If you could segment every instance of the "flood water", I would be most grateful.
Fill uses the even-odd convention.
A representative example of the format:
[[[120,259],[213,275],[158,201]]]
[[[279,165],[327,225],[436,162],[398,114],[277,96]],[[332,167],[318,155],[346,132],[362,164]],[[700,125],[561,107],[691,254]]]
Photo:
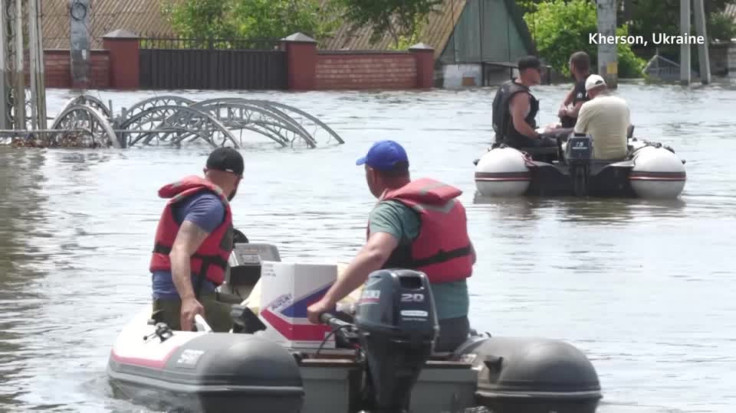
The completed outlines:
[[[224,95],[276,100],[309,111],[333,127],[347,142],[313,149],[282,149],[263,137],[245,146],[246,176],[233,205],[235,223],[252,241],[276,243],[284,260],[348,261],[360,247],[368,213],[374,201],[365,185],[363,170],[354,163],[376,139],[396,139],[408,149],[413,177],[431,176],[462,188],[469,219],[469,230],[479,257],[471,281],[471,322],[475,328],[500,336],[537,336],[566,340],[584,351],[596,367],[605,394],[599,413],[736,412],[736,283],[735,244],[736,172],[731,155],[736,152],[736,89],[716,85],[703,88],[623,84],[617,92],[629,101],[637,135],[671,145],[687,163],[688,182],[680,200],[668,202],[629,200],[531,199],[500,201],[476,200],[472,161],[483,153],[491,140],[490,111],[494,90],[362,93],[176,93],[198,100]],[[120,329],[150,298],[150,277],[147,268],[155,227],[164,202],[156,196],[159,187],[184,175],[201,172],[209,147],[186,145],[181,148],[135,147],[124,150],[45,150],[0,148],[0,411],[97,412],[149,411],[111,397],[105,371],[109,351]],[[567,86],[537,87],[542,104],[541,124],[551,123]],[[92,92],[105,101],[112,99],[117,111],[155,93]],[[56,114],[73,93],[54,89],[48,92],[49,114]]]

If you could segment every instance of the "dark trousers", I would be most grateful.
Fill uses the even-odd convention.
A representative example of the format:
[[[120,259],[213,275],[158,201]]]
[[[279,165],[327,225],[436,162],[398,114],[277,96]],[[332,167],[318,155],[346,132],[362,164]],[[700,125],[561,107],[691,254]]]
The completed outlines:
[[[469,338],[470,327],[468,317],[464,315],[464,317],[453,318],[449,319],[439,320],[440,333],[438,339],[436,340],[434,352],[452,352]]]
[[[217,300],[217,293],[201,294],[198,300],[204,308],[205,313],[204,318],[214,332],[228,332],[232,327],[232,319],[230,313],[231,309],[231,305]],[[165,323],[173,330],[181,330],[180,318],[181,308],[181,301],[178,299],[169,299],[165,300],[159,299],[153,300],[153,319]]]
[[[503,140],[505,144],[516,149],[528,148],[543,147],[557,147],[557,143],[556,138],[542,135],[539,139],[533,138],[529,138],[525,136],[507,137]]]

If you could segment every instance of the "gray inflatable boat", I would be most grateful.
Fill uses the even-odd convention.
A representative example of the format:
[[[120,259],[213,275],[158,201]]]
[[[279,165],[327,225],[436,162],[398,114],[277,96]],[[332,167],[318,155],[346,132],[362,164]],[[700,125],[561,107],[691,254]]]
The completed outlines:
[[[149,320],[151,307],[147,306],[123,329],[110,354],[108,368],[109,379],[116,395],[158,409],[199,412],[332,413],[361,412],[461,412],[468,408],[484,406],[494,413],[593,413],[602,397],[597,372],[583,353],[567,343],[549,339],[473,336],[453,353],[435,353],[432,348],[439,329],[432,295],[425,274],[411,270],[393,269],[373,272],[364,290],[377,299],[367,304],[359,303],[354,314],[325,314],[322,318],[337,337],[338,348],[319,351],[288,349],[254,333],[265,327],[246,307],[234,305],[232,314],[236,327],[229,333],[171,331],[165,324]],[[230,291],[248,289],[260,276],[260,260],[279,260],[276,248],[266,244],[237,244],[231,260],[232,267],[228,277]],[[406,293],[424,299],[407,302],[400,300]]]

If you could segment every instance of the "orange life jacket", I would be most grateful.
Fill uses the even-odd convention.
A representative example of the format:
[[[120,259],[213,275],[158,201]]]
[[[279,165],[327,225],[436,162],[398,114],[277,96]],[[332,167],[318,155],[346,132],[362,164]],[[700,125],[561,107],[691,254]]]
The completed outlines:
[[[459,189],[432,179],[424,178],[412,182],[402,187],[385,193],[379,201],[395,200],[402,203],[417,213],[420,219],[420,228],[419,235],[409,246],[397,246],[383,268],[405,268],[424,272],[431,283],[442,283],[462,280],[471,276],[473,263],[471,243],[467,233],[467,222],[465,208],[456,198],[463,193]]]
[[[207,279],[216,285],[222,284],[228,264],[228,260],[233,249],[233,242],[232,217],[229,203],[225,195],[220,188],[207,180],[196,176],[189,176],[179,181],[166,185],[159,190],[159,196],[163,198],[170,198],[161,216],[157,228],[153,253],[150,264],[150,271],[171,271],[171,263],[169,255],[180,226],[176,221],[173,211],[173,206],[193,195],[205,191],[212,192],[219,197],[225,207],[225,216],[223,221],[204,241],[196,252],[192,255],[190,260],[191,272]],[[195,291],[199,290],[196,285]]]

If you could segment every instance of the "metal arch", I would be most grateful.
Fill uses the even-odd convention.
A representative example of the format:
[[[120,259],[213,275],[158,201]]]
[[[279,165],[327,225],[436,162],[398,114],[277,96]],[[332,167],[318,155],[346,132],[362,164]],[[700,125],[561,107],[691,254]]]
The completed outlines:
[[[252,102],[260,102],[269,106],[279,108],[283,110],[294,112],[300,115],[305,117],[326,131],[340,143],[338,144],[344,144],[344,140],[331,128],[326,124],[321,121],[317,118],[310,114],[295,107],[288,105],[276,102],[259,100],[255,100]]]
[[[306,118],[330,134],[335,140],[341,144],[344,144],[344,140],[331,128],[314,116],[302,110],[292,106],[277,102],[264,100],[237,98],[216,98],[203,101],[197,103],[197,105],[206,105],[214,103],[226,103],[237,102],[247,104],[257,105],[272,111],[288,118],[293,122],[301,126],[302,125],[286,112],[293,112]]]
[[[77,97],[74,101],[78,104],[85,104],[99,111],[105,115],[108,119],[113,120],[113,115],[111,109],[106,105],[102,101],[96,97],[86,94]]]
[[[223,144],[229,139],[237,149],[239,145],[235,138],[221,122],[206,112],[186,106],[177,106],[167,105],[165,106],[155,106],[143,110],[120,123],[120,128],[124,130],[128,129],[132,126],[147,123],[161,122],[157,128],[165,131],[165,137],[161,140],[167,140],[168,136],[174,134],[180,135],[184,134],[197,135],[213,146],[217,146],[213,138],[214,134],[220,133],[224,136]],[[155,131],[143,133],[138,132],[139,136],[129,142],[129,147],[143,140],[147,143],[159,134]],[[172,138],[172,143],[179,144],[187,137]],[[120,134],[136,134],[136,132],[129,132],[125,131]],[[167,114],[170,110],[173,114]]]
[[[57,116],[53,123],[51,129],[68,130],[81,129],[87,131],[100,141],[107,141],[108,144],[118,148],[122,147],[107,118],[96,109],[86,105],[76,105],[68,107]]]
[[[315,143],[309,134],[298,125],[279,117],[273,116],[270,113],[259,108],[242,106],[238,107],[230,105],[226,106],[215,105],[203,109],[207,110],[223,122],[226,126],[232,130],[250,130],[258,133],[270,138],[283,146],[287,146],[293,140],[287,137],[288,132],[295,135],[293,139],[300,138],[307,143],[310,147],[314,147]],[[233,108],[240,112],[239,116],[233,116]],[[222,116],[221,109],[227,109],[227,114]],[[268,119],[269,120],[254,119],[255,117]]]
[[[303,140],[312,148],[316,147],[316,141],[300,124],[290,117],[282,112],[244,102],[240,100],[214,99],[197,103],[192,106],[198,108],[212,114],[219,119],[226,125],[232,129],[248,129],[262,134],[272,139],[274,138],[270,133],[266,133],[252,126],[259,126],[278,136],[285,142],[293,142],[285,136],[277,129],[284,129],[292,133]],[[266,119],[264,120],[254,120],[251,116],[253,112],[257,113]],[[233,116],[232,108],[242,111],[238,116]],[[223,109],[228,110],[224,118],[221,111]]]
[[[146,110],[154,107],[163,106],[189,106],[195,103],[193,100],[175,95],[164,95],[150,98],[140,101],[128,109],[123,109],[120,118],[120,122],[123,123],[128,119],[133,117]]]
[[[99,111],[107,117],[107,119],[113,120],[113,115],[109,107],[106,105],[99,99],[90,95],[84,94],[71,99],[70,99],[60,112],[60,113],[72,106],[77,105],[86,105],[91,107]]]

